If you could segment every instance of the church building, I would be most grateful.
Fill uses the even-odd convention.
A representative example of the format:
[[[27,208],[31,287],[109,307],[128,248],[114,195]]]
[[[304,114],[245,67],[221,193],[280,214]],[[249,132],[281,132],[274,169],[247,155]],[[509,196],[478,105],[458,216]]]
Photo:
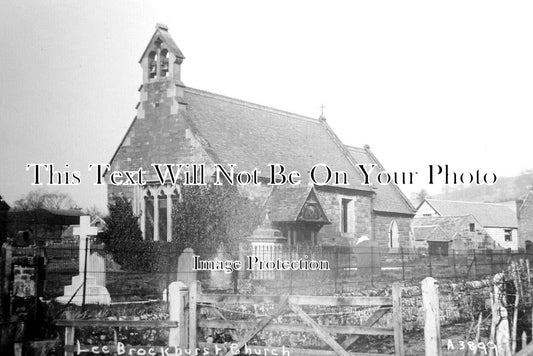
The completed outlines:
[[[151,164],[182,163],[204,164],[206,168],[219,164],[227,167],[234,163],[236,171],[257,169],[266,175],[269,165],[273,163],[283,164],[287,172],[298,171],[303,175],[301,184],[293,186],[287,184],[275,186],[265,184],[239,186],[240,193],[261,203],[273,229],[279,230],[289,244],[304,244],[310,246],[353,246],[359,237],[366,236],[375,241],[385,250],[412,246],[410,225],[415,210],[397,186],[364,185],[362,174],[356,165],[372,163],[383,169],[368,147],[357,148],[344,145],[328,125],[324,117],[312,118],[186,86],[181,80],[181,68],[185,57],[170,35],[166,26],[159,23],[140,60],[142,71],[142,84],[139,89],[140,97],[136,115],[112,158],[110,171],[145,169],[147,184],[126,186],[108,185],[108,196],[121,195],[130,199],[145,239],[169,241],[173,240],[171,215],[173,201],[180,199],[180,184],[161,185]],[[326,164],[333,171],[346,172],[347,184],[312,184],[308,178],[311,168],[318,164]],[[319,169],[319,179],[324,179],[325,169]]]

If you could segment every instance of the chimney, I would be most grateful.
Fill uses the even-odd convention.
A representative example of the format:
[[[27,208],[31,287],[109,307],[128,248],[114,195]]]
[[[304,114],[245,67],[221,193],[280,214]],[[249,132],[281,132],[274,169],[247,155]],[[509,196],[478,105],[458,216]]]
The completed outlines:
[[[524,201],[525,200],[519,199],[517,200],[515,200],[516,211],[516,215],[518,220],[520,219],[520,210],[522,205]]]

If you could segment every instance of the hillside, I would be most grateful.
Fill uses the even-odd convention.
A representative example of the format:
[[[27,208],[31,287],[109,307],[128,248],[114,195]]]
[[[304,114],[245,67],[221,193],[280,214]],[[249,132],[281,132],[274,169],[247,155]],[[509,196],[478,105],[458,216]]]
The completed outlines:
[[[432,198],[446,200],[470,201],[489,202],[506,202],[519,199],[523,199],[529,190],[533,189],[533,173],[526,173],[518,176],[510,177],[500,177],[496,183],[492,186],[480,185],[481,186],[476,185],[464,186],[453,189],[454,188],[443,189],[443,193],[432,196]]]

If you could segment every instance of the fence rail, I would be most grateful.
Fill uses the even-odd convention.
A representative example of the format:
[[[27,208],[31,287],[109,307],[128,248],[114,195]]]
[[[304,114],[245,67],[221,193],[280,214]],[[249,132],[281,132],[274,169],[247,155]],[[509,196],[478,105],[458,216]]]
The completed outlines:
[[[352,247],[326,247],[308,248],[300,247],[286,248],[256,246],[252,248],[238,251],[205,250],[196,252],[204,258],[212,260],[231,259],[244,259],[248,256],[262,256],[266,259],[278,258],[284,261],[292,261],[300,259],[328,261],[328,270],[285,270],[263,271],[241,269],[231,274],[220,272],[199,271],[196,277],[209,287],[215,275],[223,283],[211,289],[231,290],[235,293],[245,292],[250,294],[257,290],[262,294],[278,293],[297,294],[314,294],[321,295],[354,291],[360,288],[382,287],[398,281],[408,284],[416,284],[428,276],[440,279],[457,281],[481,279],[505,270],[509,263],[523,258],[533,261],[533,254],[513,252],[503,250],[449,251],[448,256],[419,253],[402,248],[394,251],[372,250],[363,253]],[[118,302],[123,301],[145,299],[159,299],[168,284],[176,279],[178,252],[168,250],[162,251],[152,267],[140,270],[127,270],[114,263],[111,254],[106,251],[103,245],[94,244],[91,248],[92,252],[106,256],[106,265],[105,272],[88,270],[89,275],[105,274],[105,282],[113,300]],[[47,259],[46,272],[40,271],[39,282],[44,284],[44,298],[50,299],[63,295],[63,287],[70,284],[71,278],[78,273],[78,263],[79,249],[76,243],[60,244],[54,243],[42,248]],[[126,255],[131,255],[132,259],[142,258],[144,252],[134,247],[127,251]],[[361,260],[372,261],[373,268],[361,269]]]
[[[393,284],[391,297],[340,297],[328,296],[242,295],[204,294],[199,283],[191,283],[189,291],[189,348],[196,348],[197,345],[210,351],[223,350],[221,354],[230,355],[241,349],[262,330],[271,331],[294,332],[299,333],[303,332],[315,334],[319,339],[330,347],[333,351],[313,349],[306,349],[284,348],[290,355],[315,355],[319,356],[334,355],[352,356],[357,355],[386,355],[378,353],[356,353],[348,351],[349,347],[358,339],[359,335],[378,335],[393,336],[395,355],[404,356],[401,303],[401,285],[397,283]],[[300,307],[304,305],[314,307],[320,306],[331,307],[361,306],[370,307],[380,306],[363,325],[320,325]],[[228,320],[216,309],[222,305],[226,306],[233,304],[239,305],[246,304],[258,305],[271,304],[276,306],[270,313],[258,319],[252,320]],[[232,348],[228,349],[226,344],[202,342],[197,342],[197,328],[243,329],[248,331],[236,340]],[[296,324],[281,322],[271,323],[279,318],[288,310],[295,314],[304,324]],[[392,327],[374,327],[375,323],[388,312],[392,312]],[[215,309],[219,319],[202,319],[203,313],[198,313],[198,307]],[[263,347],[253,345],[254,349],[275,351],[279,354],[285,354],[282,347],[271,346]],[[349,335],[341,345],[330,334],[345,334]]]

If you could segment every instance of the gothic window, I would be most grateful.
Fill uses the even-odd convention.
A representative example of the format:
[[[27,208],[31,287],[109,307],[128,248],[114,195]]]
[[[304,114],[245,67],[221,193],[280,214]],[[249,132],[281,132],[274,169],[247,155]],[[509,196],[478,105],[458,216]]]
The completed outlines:
[[[163,192],[161,191],[158,196],[158,208],[159,212],[158,217],[159,232],[159,236],[161,241],[167,241],[167,195]]]
[[[344,233],[348,233],[349,231],[349,207],[351,200],[347,199],[342,199],[341,204],[341,232]]]
[[[340,204],[339,209],[340,217],[339,221],[340,223],[339,230],[341,234],[348,235],[353,237],[356,230],[356,222],[355,203],[356,203],[355,199],[351,199],[347,197],[340,199]]]
[[[147,191],[144,197],[144,201],[145,207],[144,211],[145,217],[145,225],[144,229],[145,233],[145,240],[154,240],[153,230],[154,232],[154,199],[150,191]]]
[[[395,249],[393,248],[398,248],[400,247],[399,242],[399,232],[397,223],[393,220],[390,224],[389,229],[389,247]]]
[[[169,54],[167,49],[163,49],[160,53],[160,78],[164,78],[168,76],[169,66]]]
[[[141,207],[141,228],[144,240],[165,241],[172,242],[172,208],[178,200],[180,196],[180,191],[179,187],[167,186],[144,186],[141,192],[142,196]]]
[[[151,79],[156,78],[157,74],[157,63],[158,59],[157,54],[155,51],[153,51],[149,53],[148,60],[148,68],[149,78]]]

